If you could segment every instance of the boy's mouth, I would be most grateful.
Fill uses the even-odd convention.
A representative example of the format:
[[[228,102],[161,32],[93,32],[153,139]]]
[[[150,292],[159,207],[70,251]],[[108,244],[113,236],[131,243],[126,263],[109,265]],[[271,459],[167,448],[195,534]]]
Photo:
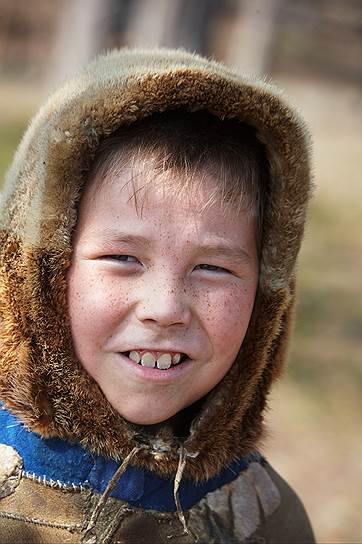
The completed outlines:
[[[147,350],[135,350],[131,351],[122,353],[135,363],[148,368],[156,368],[160,370],[166,370],[173,366],[177,365],[183,362],[187,357],[187,355],[183,353],[167,352],[162,352]]]

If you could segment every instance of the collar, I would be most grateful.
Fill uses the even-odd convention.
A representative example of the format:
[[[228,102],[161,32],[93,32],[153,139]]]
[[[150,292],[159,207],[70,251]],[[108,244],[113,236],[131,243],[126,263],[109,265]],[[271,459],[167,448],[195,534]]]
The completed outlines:
[[[112,459],[90,453],[79,444],[55,438],[45,439],[35,433],[28,430],[21,421],[7,411],[0,402],[0,442],[15,448],[23,460],[23,475],[45,484],[64,489],[82,490],[87,488],[99,493],[103,493],[107,485],[121,463]],[[126,501],[135,507],[173,513],[176,509],[173,493],[173,481],[159,477],[155,473],[132,466],[128,466],[111,493],[112,497]],[[180,482],[179,493],[180,503],[183,510],[187,510],[197,503],[208,493],[215,490],[237,478],[241,472],[245,470],[252,461],[262,462],[262,458],[259,453],[252,453],[235,461],[216,476],[204,482],[196,483],[185,478]]]

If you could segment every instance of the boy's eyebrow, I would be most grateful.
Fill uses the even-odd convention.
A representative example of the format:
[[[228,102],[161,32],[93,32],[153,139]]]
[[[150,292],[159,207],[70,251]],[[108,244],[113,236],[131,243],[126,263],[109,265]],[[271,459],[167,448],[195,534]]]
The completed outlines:
[[[234,246],[226,244],[218,243],[215,244],[211,243],[212,244],[200,245],[194,248],[201,254],[210,255],[218,257],[225,257],[229,259],[234,261],[238,261],[244,263],[251,261],[251,257],[249,253],[239,246]]]
[[[251,257],[249,253],[240,246],[234,246],[226,243],[218,242],[213,243],[200,244],[193,247],[194,251],[202,255],[208,255],[218,257],[223,257],[234,261],[238,261],[242,263],[247,263],[251,261]],[[103,239],[103,243],[110,244],[128,244],[146,248],[150,246],[150,240],[143,236],[139,235],[124,233],[110,229],[105,229],[99,233]]]
[[[117,244],[126,244],[135,245],[143,247],[149,246],[150,242],[148,239],[141,235],[130,234],[121,232],[112,228],[107,227],[102,229],[97,229],[92,232],[90,236],[92,240],[93,236],[96,241],[101,241],[103,245],[105,245],[113,248]]]
[[[130,244],[145,247],[149,246],[150,241],[145,237],[140,235],[128,234],[119,232],[115,232],[111,229],[107,229],[99,233],[103,239],[102,241],[107,244],[107,243],[112,244],[118,243],[123,244]]]

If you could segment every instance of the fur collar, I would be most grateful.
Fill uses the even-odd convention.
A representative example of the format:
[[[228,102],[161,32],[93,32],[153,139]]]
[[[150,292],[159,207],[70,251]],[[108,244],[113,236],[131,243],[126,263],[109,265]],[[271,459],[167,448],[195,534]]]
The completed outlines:
[[[198,480],[208,480],[236,459],[255,450],[263,435],[263,414],[270,385],[279,377],[284,361],[293,311],[295,266],[303,232],[307,204],[311,188],[309,165],[309,140],[304,124],[276,89],[263,82],[241,77],[222,65],[185,52],[164,50],[144,51],[122,50],[99,58],[52,96],[34,119],[24,137],[8,174],[1,205],[0,288],[0,397],[8,409],[25,423],[28,428],[46,438],[55,437],[78,442],[92,452],[116,459],[125,458],[138,444],[147,443],[148,448],[140,451],[135,461],[138,467],[149,469],[164,477],[171,477],[177,470],[180,445],[188,453],[185,476]],[[71,258],[71,233],[76,221],[76,205],[87,168],[101,138],[111,133],[122,124],[127,124],[158,111],[183,107],[189,110],[206,109],[219,117],[236,117],[256,127],[259,138],[265,143],[270,164],[271,188],[264,221],[260,281],[252,318],[242,350],[228,374],[208,396],[191,426],[190,433],[182,442],[174,436],[169,425],[161,426],[153,435],[144,435],[114,411],[95,383],[82,369],[73,354],[67,313],[65,273]]]

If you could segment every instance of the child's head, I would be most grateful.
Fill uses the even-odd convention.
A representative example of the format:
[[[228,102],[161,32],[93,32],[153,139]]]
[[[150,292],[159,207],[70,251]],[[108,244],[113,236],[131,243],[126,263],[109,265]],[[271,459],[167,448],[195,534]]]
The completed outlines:
[[[73,259],[69,274],[69,307],[74,348],[81,364],[96,381],[111,404],[122,416],[133,423],[150,424],[164,421],[208,393],[228,372],[243,342],[251,316],[258,283],[260,238],[263,204],[267,181],[267,162],[264,149],[251,128],[236,121],[222,121],[205,112],[189,113],[176,111],[157,115],[123,129],[103,142],[96,156],[80,202],[78,220],[73,239]]]
[[[184,51],[127,49],[100,56],[52,96],[30,124],[7,175],[1,200],[0,296],[0,398],[32,430],[44,437],[57,437],[79,442],[91,451],[116,459],[125,458],[142,443],[145,447],[134,463],[164,476],[174,475],[179,465],[180,443],[187,458],[187,475],[196,480],[210,479],[239,456],[256,450],[263,431],[263,415],[271,385],[280,376],[286,356],[294,313],[296,262],[300,248],[311,189],[309,135],[302,119],[277,90],[264,82],[242,76],[223,65]],[[128,422],[145,423],[162,422],[145,430]],[[141,357],[145,365],[154,365],[155,357],[164,370],[137,365]]]

